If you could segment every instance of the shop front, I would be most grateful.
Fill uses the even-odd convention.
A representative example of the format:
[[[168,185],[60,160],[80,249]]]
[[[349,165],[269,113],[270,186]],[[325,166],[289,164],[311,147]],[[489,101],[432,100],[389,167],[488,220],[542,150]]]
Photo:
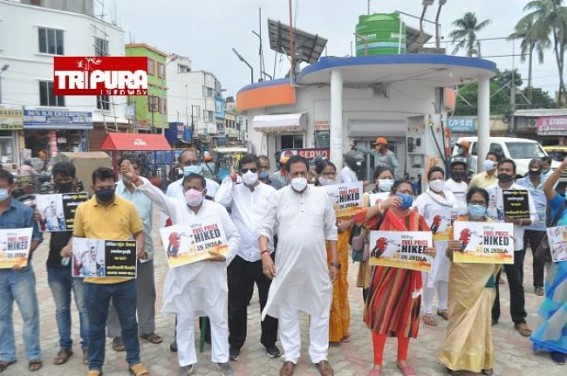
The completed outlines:
[[[19,135],[23,128],[23,111],[20,109],[0,108],[0,161],[3,168],[12,171],[17,170],[22,157],[19,152],[20,148],[20,144]]]
[[[89,131],[93,130],[92,112],[64,111],[39,110],[24,110],[24,127],[25,148],[31,150],[31,157],[40,157],[43,151],[52,157],[56,156],[59,152],[81,152],[88,151],[88,145]]]

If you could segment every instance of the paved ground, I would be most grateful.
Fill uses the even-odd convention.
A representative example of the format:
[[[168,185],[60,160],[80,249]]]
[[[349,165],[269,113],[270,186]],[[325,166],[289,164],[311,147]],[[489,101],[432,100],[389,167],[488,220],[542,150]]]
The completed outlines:
[[[508,285],[502,285],[502,316],[499,324],[493,328],[496,353],[495,375],[514,376],[519,375],[528,376],[535,375],[542,376],[567,375],[567,367],[555,366],[547,356],[532,354],[531,342],[514,331],[509,314]],[[86,374],[87,367],[82,365],[78,354],[72,357],[66,365],[54,366],[51,361],[58,351],[58,335],[55,320],[55,308],[47,282],[45,263],[48,242],[46,240],[36,252],[33,262],[35,267],[41,314],[41,343],[44,356],[44,367],[34,375],[50,375],[73,376]],[[361,322],[363,305],[360,290],[354,287],[357,268],[351,266],[349,274],[352,285],[350,289],[350,298],[352,314],[351,327],[351,342],[330,348],[329,358],[338,376],[367,375],[372,363],[372,349],[369,331]],[[249,338],[242,351],[240,360],[232,363],[237,375],[278,375],[282,360],[268,358],[259,342],[259,302],[254,298],[249,308]],[[157,345],[142,343],[141,359],[153,374],[160,376],[175,375],[178,367],[176,354],[169,351],[173,330],[173,317],[159,314],[157,318],[157,331],[164,339],[164,343]],[[438,350],[444,335],[446,321],[436,328],[421,326],[419,338],[410,343],[410,361],[419,375],[445,375],[443,369],[437,361]],[[541,298],[535,295],[532,288],[531,257],[527,257],[525,272],[526,299],[529,324],[533,327]],[[23,348],[21,333],[21,316],[16,308],[14,315],[19,360],[6,371],[4,375],[16,375],[29,374]],[[128,375],[124,353],[117,353],[112,350],[108,341],[104,374],[109,376]],[[304,316],[302,326],[303,340],[302,357],[296,369],[296,375],[318,375],[317,371],[307,357],[307,320]],[[161,304],[161,292],[167,267],[162,248],[156,247],[156,285],[158,289],[158,311]],[[402,375],[395,366],[396,340],[389,340],[386,347],[384,375]],[[207,345],[204,353],[200,354],[195,375],[220,375],[210,361],[210,349]],[[75,351],[80,352],[78,341],[78,317],[74,311],[73,336],[76,342]]]

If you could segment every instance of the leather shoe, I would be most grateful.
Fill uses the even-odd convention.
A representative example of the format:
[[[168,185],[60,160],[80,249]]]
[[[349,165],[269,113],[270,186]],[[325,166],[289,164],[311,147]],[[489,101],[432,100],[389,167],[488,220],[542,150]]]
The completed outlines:
[[[294,372],[296,366],[293,362],[289,361],[285,361],[281,367],[279,375],[282,376],[292,376]]]
[[[66,363],[73,354],[73,351],[70,349],[61,348],[57,355],[54,359],[53,363],[56,365],[61,365]]]
[[[333,369],[327,360],[323,360],[318,363],[316,363],[316,366],[321,376],[334,376],[334,371]]]

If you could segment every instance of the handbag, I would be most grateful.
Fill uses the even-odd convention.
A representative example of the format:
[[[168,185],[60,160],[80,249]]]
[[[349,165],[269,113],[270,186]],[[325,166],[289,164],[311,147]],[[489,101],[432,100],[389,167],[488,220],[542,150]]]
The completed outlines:
[[[534,258],[547,262],[552,262],[552,260],[547,232],[546,232],[536,250],[534,254]],[[547,209],[546,222],[546,227],[555,227],[560,218],[564,211],[567,206],[567,201],[564,200],[557,212],[551,221],[551,210],[549,205]]]

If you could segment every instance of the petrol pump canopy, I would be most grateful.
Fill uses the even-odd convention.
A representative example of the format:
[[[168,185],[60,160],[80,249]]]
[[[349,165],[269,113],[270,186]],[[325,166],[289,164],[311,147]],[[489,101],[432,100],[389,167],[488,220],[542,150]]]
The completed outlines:
[[[264,115],[254,116],[252,123],[254,129],[257,131],[269,134],[296,133],[304,133],[306,129],[307,118],[305,113],[294,113],[290,114]]]
[[[109,133],[103,141],[100,148],[101,150],[124,151],[168,151],[172,150],[164,135],[160,134],[145,134],[123,133]]]

